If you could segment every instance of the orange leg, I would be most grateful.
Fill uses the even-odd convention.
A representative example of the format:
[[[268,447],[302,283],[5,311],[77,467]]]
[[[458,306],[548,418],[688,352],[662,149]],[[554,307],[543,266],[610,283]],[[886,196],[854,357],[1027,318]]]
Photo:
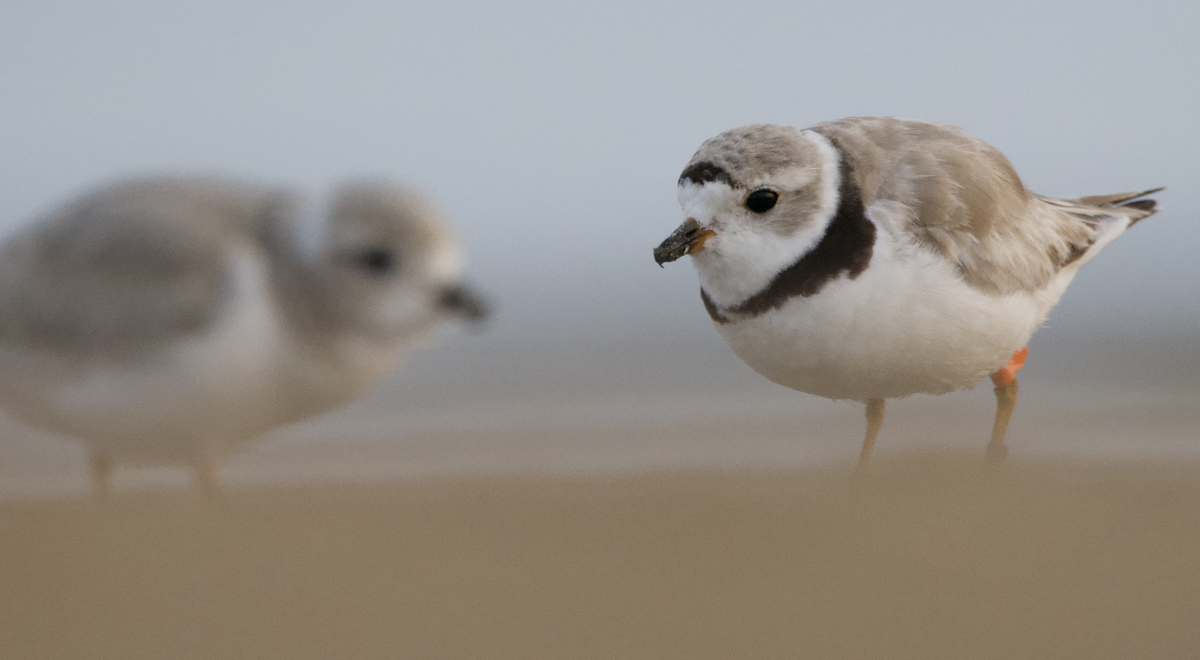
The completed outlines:
[[[868,399],[866,405],[867,429],[857,466],[858,471],[864,470],[868,462],[883,421],[885,409],[885,399]]]
[[[997,402],[997,410],[994,422],[992,436],[985,451],[985,460],[1001,462],[1007,455],[1007,448],[1004,444],[1008,426],[1016,404],[1018,389],[1016,374],[1023,366],[1028,353],[1027,346],[1015,352],[1004,367],[991,375]]]

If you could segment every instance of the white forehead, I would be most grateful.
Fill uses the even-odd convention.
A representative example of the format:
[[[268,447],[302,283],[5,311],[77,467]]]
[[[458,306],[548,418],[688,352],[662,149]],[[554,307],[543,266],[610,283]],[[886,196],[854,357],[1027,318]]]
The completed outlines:
[[[685,181],[680,183],[677,192],[678,201],[685,215],[691,217],[699,219],[703,222],[706,216],[731,212],[738,210],[741,205],[741,194],[722,182],[708,182],[700,184]]]

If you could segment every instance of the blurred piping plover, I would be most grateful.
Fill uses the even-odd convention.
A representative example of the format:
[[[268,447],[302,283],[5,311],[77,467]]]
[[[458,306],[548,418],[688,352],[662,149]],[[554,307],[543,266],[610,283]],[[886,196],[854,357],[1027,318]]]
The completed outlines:
[[[659,265],[690,254],[700,280],[702,300],[719,333],[744,362],[775,383],[824,397],[865,402],[868,425],[858,464],[865,466],[882,423],[885,399],[971,388],[989,374],[996,388],[997,412],[986,456],[1003,459],[1005,433],[1017,398],[1016,372],[1023,364],[1030,335],[1041,325],[1079,268],[1130,226],[1155,212],[1155,201],[1144,197],[1160,189],[1066,200],[1038,195],[1026,188],[1006,158],[995,149],[952,125],[883,118],[846,118],[803,129],[766,124],[737,127],[703,143],[679,178],[678,196],[687,220],[653,252]]]
[[[105,493],[114,461],[183,462],[194,466],[200,487],[210,491],[218,485],[220,463],[243,444],[277,426],[325,412],[359,397],[395,366],[404,348],[452,315],[480,317],[483,307],[458,279],[462,255],[440,213],[407,190],[380,181],[348,183],[324,196],[307,196],[220,180],[158,178],[121,183],[78,198],[12,236],[0,249],[0,407],[29,424],[82,439],[90,446],[94,489]]]

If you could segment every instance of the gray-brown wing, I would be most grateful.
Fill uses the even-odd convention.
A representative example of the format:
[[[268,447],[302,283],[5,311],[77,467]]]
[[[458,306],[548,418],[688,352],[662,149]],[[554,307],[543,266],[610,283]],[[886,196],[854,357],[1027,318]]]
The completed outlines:
[[[244,234],[261,205],[261,197],[248,188],[220,183],[158,180],[124,184],[86,196],[18,233],[0,249],[0,341],[9,347],[32,347],[73,358],[117,357],[161,346],[173,339],[204,328],[218,312],[226,286],[224,259],[229,242]]]
[[[1047,285],[1078,245],[1086,244],[1093,233],[1079,218],[1043,203],[1024,186],[1011,164],[999,151],[954,126],[885,118],[850,118],[813,127],[836,143],[853,163],[868,207],[882,201],[905,210],[907,229],[924,245],[955,265],[968,284],[995,295],[1038,290]]]

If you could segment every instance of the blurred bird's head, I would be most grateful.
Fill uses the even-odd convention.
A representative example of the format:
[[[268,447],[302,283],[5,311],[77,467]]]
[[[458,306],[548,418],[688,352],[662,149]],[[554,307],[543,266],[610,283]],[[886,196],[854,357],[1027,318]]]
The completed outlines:
[[[408,189],[387,182],[365,181],[342,184],[321,202],[313,201],[300,212],[295,228],[296,241],[304,260],[313,268],[328,306],[342,331],[378,339],[405,341],[429,330],[442,321],[456,318],[479,322],[486,314],[485,303],[466,286],[460,276],[464,258],[455,233],[440,211]]]

